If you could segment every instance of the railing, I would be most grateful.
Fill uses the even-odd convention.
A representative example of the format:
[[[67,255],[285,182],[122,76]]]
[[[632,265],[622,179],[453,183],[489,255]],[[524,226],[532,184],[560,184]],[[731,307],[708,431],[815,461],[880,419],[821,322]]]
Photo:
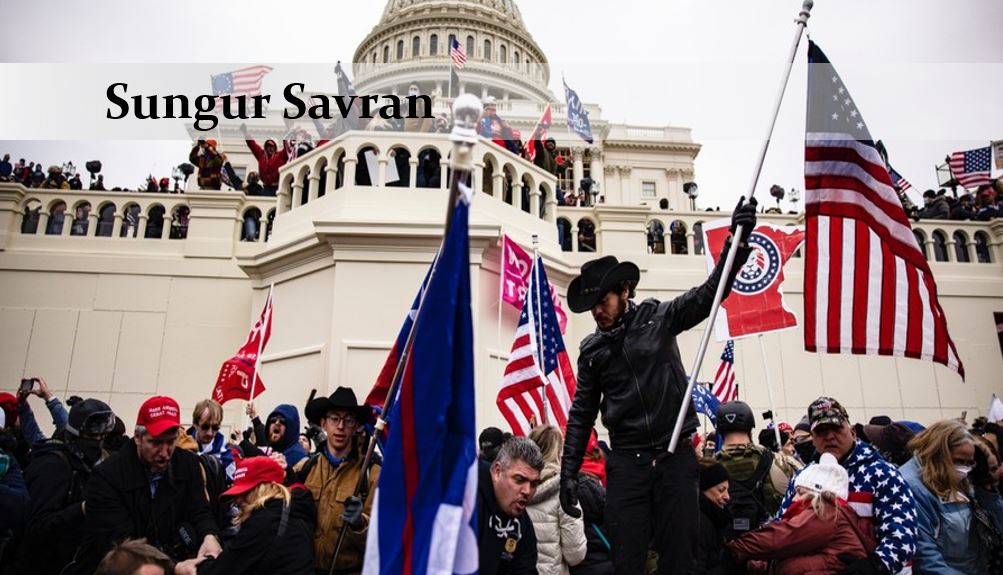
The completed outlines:
[[[448,134],[430,133],[351,131],[281,167],[278,197],[278,214],[296,210],[340,189],[350,187],[378,190],[390,188],[403,188],[419,192],[423,189],[447,189],[449,179],[449,156],[453,147]],[[475,169],[471,185],[474,190],[537,218],[553,223],[556,216],[556,177],[482,137],[474,148]]]

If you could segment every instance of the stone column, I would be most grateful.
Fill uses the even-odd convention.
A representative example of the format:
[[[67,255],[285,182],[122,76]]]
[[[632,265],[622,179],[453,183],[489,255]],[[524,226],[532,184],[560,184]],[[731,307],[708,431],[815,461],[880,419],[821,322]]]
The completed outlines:
[[[319,174],[315,175],[312,172],[308,179],[309,180],[308,203],[316,200],[319,196],[320,181],[321,179]]]
[[[410,188],[417,188],[417,183],[416,176],[417,172],[418,160],[417,156],[411,156],[409,160],[409,178],[408,180]]]
[[[137,238],[141,239],[145,238],[146,231],[148,223],[148,215],[145,213],[140,213],[139,219],[138,230],[136,236]]]
[[[387,163],[390,158],[385,154],[381,154],[378,159],[378,169],[377,182],[372,182],[374,187],[386,187]]]
[[[344,161],[344,186],[355,186],[355,176],[358,160],[357,156],[350,154],[346,154]]]
[[[291,205],[292,209],[299,208],[302,204],[302,199],[303,185],[297,176],[294,180],[292,186],[292,192]]]
[[[71,213],[71,209],[67,203],[67,207],[63,213],[63,224],[61,232],[61,236],[67,237],[71,235],[71,232],[75,218],[75,209]]]
[[[165,240],[170,238],[170,233],[172,225],[173,219],[173,213],[170,211],[165,211],[163,219],[163,224],[160,239]]]
[[[947,242],[945,242],[947,254],[947,262],[957,263],[956,252],[956,243],[953,236],[948,236]]]
[[[573,191],[577,193],[583,176],[583,154],[584,152],[582,148],[577,147],[572,149],[571,151],[573,162]]]
[[[121,232],[124,216],[121,212],[116,212],[114,216],[114,222],[111,237],[116,238],[121,237]]]
[[[329,162],[325,168],[326,173],[325,190],[325,196],[332,194],[335,189],[337,176],[338,172],[337,163],[332,163],[333,159],[329,159]]]
[[[445,157],[440,158],[440,189],[449,189],[448,175],[449,159]]]
[[[523,205],[522,184],[523,186],[522,176],[517,173],[513,178],[512,183],[512,205],[519,210],[523,210]]]
[[[493,179],[492,194],[495,199],[499,201],[503,201],[504,178],[504,174],[499,171],[493,174]]]
[[[686,234],[687,254],[694,255],[694,233],[692,229],[689,229]]]
[[[540,213],[540,198],[541,194],[538,186],[535,186],[530,189],[529,197],[530,195],[530,213],[535,217],[539,218],[541,214]],[[522,195],[520,190],[520,197]]]
[[[49,218],[50,216],[49,212],[40,209],[39,214],[39,221],[38,228],[36,232],[37,235],[45,235]]]

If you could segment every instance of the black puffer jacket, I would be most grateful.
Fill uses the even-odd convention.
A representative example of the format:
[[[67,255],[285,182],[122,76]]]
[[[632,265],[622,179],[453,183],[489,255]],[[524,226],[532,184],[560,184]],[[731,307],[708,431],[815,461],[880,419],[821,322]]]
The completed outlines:
[[[226,544],[221,554],[216,559],[207,559],[198,565],[197,571],[199,575],[250,575],[254,574],[271,575],[313,575],[315,571],[314,560],[314,531],[316,523],[316,507],[310,492],[303,488],[297,488],[292,491],[293,496],[289,507],[286,525],[280,534],[284,503],[278,499],[269,501],[241,524],[238,534]]]
[[[597,413],[602,409],[602,422],[609,432],[612,449],[642,449],[668,445],[687,385],[687,377],[677,346],[676,335],[697,325],[709,315],[727,252],[726,246],[714,271],[703,284],[668,302],[648,299],[636,306],[632,303],[615,327],[607,331],[597,331],[584,339],[580,348],[577,389],[569,413],[562,467],[563,477],[576,477]],[[730,293],[732,282],[751,252],[750,248],[739,248],[724,297]],[[691,404],[683,428],[683,437],[691,434],[699,424]]]
[[[699,533],[695,555],[694,575],[725,575],[733,572],[733,563],[730,559],[725,546],[725,534],[731,523],[731,517],[726,510],[719,508],[701,493],[700,498],[700,514]]]
[[[587,550],[585,559],[577,565],[570,568],[571,575],[612,575],[614,571],[608,541],[609,535],[605,525],[604,516],[606,495],[605,490],[598,479],[582,472],[578,478],[578,498],[582,508],[585,531],[587,542]]]

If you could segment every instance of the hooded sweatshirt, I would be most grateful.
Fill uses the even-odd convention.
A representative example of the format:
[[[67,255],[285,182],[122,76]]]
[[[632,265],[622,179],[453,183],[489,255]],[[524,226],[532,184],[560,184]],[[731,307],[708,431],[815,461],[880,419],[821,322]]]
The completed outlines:
[[[296,407],[289,404],[280,404],[272,411],[266,419],[266,434],[268,421],[275,415],[281,416],[285,423],[285,434],[278,443],[269,445],[274,449],[283,453],[286,459],[288,469],[292,469],[300,460],[305,458],[309,455],[304,448],[298,443],[300,424],[300,419]]]

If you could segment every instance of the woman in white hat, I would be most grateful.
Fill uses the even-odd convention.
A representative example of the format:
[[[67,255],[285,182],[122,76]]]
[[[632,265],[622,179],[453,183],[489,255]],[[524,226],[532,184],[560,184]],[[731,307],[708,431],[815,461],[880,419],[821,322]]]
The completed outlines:
[[[748,533],[727,544],[733,558],[740,563],[748,561],[776,561],[775,575],[835,575],[847,568],[844,559],[865,557],[874,550],[876,543],[867,525],[847,504],[849,485],[847,472],[831,454],[823,454],[819,462],[811,465],[795,478],[796,498],[780,520]]]

